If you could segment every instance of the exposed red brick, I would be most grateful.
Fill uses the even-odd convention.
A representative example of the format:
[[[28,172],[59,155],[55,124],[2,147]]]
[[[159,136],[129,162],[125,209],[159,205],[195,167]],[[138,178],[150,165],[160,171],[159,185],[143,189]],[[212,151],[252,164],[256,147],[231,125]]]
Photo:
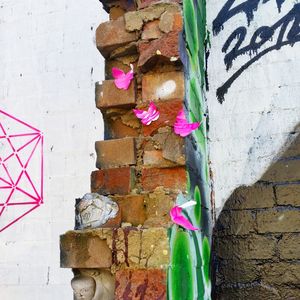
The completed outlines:
[[[165,159],[164,159],[162,154],[162,150],[157,150],[153,149],[155,150],[145,150],[144,152],[143,159],[143,163],[144,165],[161,166],[165,166],[166,164]]]
[[[144,25],[142,35],[142,39],[145,40],[149,40],[161,38],[163,36],[163,32],[160,31],[159,26],[159,20],[155,20],[150,22],[149,22]]]
[[[156,63],[161,62],[167,62],[172,63],[170,59],[173,58],[179,58],[179,51],[178,47],[179,43],[179,35],[180,31],[173,31],[163,35],[163,37],[154,40],[150,42],[140,43],[139,46],[139,51],[140,55],[138,63],[138,67],[144,72],[152,68]]]
[[[125,29],[125,24],[124,17],[120,17],[120,18],[100,24],[96,31],[96,44],[98,49],[105,58],[109,57],[110,53],[114,50],[137,40],[139,36],[134,32],[127,32]]]
[[[107,123],[108,130],[108,134],[110,138],[115,139],[126,137],[137,137],[139,134],[138,129],[132,128],[123,123],[121,119],[119,118],[115,120],[108,120]]]
[[[145,191],[153,191],[157,187],[162,186],[166,188],[174,189],[178,189],[184,191],[186,190],[186,181],[187,181],[185,168],[181,167],[177,167],[173,168],[160,168],[142,169],[142,186]]]
[[[143,126],[142,129],[144,136],[148,136],[151,135],[156,132],[159,128],[163,127],[168,126],[172,127],[175,122],[176,118],[177,115],[180,109],[182,109],[183,101],[181,100],[173,100],[175,101],[160,102],[156,103],[157,106],[160,113],[160,116],[158,120],[153,122],[148,126]]]
[[[115,300],[139,300],[141,299],[146,300],[162,300],[166,299],[166,272],[163,270],[122,270],[116,272],[116,283]]]
[[[171,31],[178,31],[182,30],[182,24],[183,24],[182,20],[182,16],[180,12],[176,13],[175,13],[172,11],[165,11],[161,16],[160,20],[159,27],[162,32],[167,33]]]
[[[104,110],[113,107],[118,107],[123,108],[132,107],[136,104],[135,88],[135,84],[134,79],[127,90],[118,89],[115,85],[113,80],[104,80],[102,84],[96,83],[96,105],[98,109]]]
[[[184,139],[172,132],[156,133],[152,138],[146,138],[146,140],[142,145],[143,153],[143,164],[146,165],[156,167],[174,167],[180,165],[185,165]]]
[[[180,30],[182,30],[183,26],[183,22],[182,15],[180,13],[176,13],[175,15],[174,13],[173,26],[173,31]]]
[[[134,138],[123,138],[119,139],[99,141],[95,143],[95,147],[97,155],[96,167],[100,169],[106,169],[132,165],[136,164],[136,158],[135,143]]]
[[[163,100],[180,99],[184,99],[184,77],[182,72],[167,72],[163,73],[148,74],[143,76],[142,83],[142,98],[144,101],[153,100]]]
[[[132,167],[126,167],[124,168],[110,169],[93,171],[91,174],[91,192],[98,192],[101,194],[119,194],[123,195],[125,194],[129,194],[131,190],[134,186],[135,179],[134,170]]]
[[[146,209],[144,203],[144,196],[142,195],[127,195],[125,196],[117,196],[113,197],[117,202],[121,211],[122,217],[122,222],[125,222],[130,223],[134,226],[143,225],[145,221],[146,217]]]

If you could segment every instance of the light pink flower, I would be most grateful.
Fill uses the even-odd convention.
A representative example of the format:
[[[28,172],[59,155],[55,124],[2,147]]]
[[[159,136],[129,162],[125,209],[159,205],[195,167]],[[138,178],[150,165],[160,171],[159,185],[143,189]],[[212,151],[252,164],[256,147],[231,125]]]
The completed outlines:
[[[170,215],[173,222],[188,230],[193,230],[191,231],[199,230],[199,228],[193,226],[190,221],[183,216],[182,213],[183,208],[185,208],[183,204],[182,206],[174,206],[170,211]]]
[[[117,68],[113,67],[112,70],[112,75],[115,79],[114,82],[117,88],[120,89],[126,90],[129,88],[130,84],[134,77],[133,67],[131,64],[131,70],[127,73]]]
[[[157,109],[157,108],[153,102],[151,100],[149,107],[147,111],[137,109],[133,109],[134,112],[137,118],[141,119],[141,122],[145,125],[149,125],[152,123],[150,122],[156,121],[159,117],[159,112]]]
[[[179,135],[183,137],[185,137],[195,130],[200,126],[201,122],[188,123],[185,117],[185,115],[183,109],[181,109],[178,114],[176,118],[176,121],[174,125],[174,132]]]

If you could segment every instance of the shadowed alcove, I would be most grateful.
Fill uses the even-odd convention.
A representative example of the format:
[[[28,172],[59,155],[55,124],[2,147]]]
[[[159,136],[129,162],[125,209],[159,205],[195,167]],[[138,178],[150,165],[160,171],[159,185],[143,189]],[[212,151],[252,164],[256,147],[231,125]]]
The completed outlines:
[[[212,265],[213,273],[213,299],[223,300],[246,299],[264,299],[268,300],[283,299],[300,299],[300,253],[299,249],[300,243],[300,138],[299,123],[295,130],[290,133],[286,144],[289,145],[286,149],[274,162],[257,182],[251,186],[241,186],[234,191],[225,204],[215,226],[213,236],[213,260]]]

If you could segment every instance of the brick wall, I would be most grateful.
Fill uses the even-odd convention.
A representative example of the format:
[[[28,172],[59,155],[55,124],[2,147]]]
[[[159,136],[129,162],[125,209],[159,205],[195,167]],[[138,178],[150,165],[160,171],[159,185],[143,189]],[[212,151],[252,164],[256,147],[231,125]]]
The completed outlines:
[[[105,81],[96,84],[96,106],[101,110],[105,123],[105,141],[96,141],[95,146],[97,155],[96,170],[91,173],[91,191],[104,195],[108,195],[118,203],[120,212],[117,218],[97,229],[68,232],[61,237],[61,267],[80,269],[109,269],[114,274],[116,282],[115,299],[166,299],[167,272],[170,254],[168,232],[171,222],[169,214],[179,192],[185,192],[187,180],[185,165],[184,139],[174,134],[172,127],[179,110],[183,108],[184,92],[184,77],[178,50],[179,33],[182,28],[181,6],[174,1],[166,3],[140,2],[138,7],[129,6],[123,2],[113,2],[103,1],[105,8],[109,12],[110,20],[99,25],[96,34],[96,44],[99,51],[106,58]],[[160,119],[148,126],[143,126],[133,113],[132,108],[146,109],[152,99],[160,112]],[[126,72],[130,71],[130,63],[134,66],[134,78],[128,90],[116,89],[111,72],[112,67],[118,67]]]
[[[185,68],[187,75],[185,79],[178,49],[182,24],[181,7],[174,1],[164,3],[155,1],[135,2],[120,2],[103,1],[111,21],[100,24],[96,33],[96,44],[99,51],[106,59],[106,81],[96,84],[96,106],[101,110],[105,123],[105,141],[96,141],[97,169],[91,173],[91,191],[110,196],[117,201],[121,210],[116,218],[98,229],[79,231],[70,231],[61,237],[61,263],[63,267],[77,269],[108,269],[114,274],[116,282],[115,299],[162,299],[166,298],[166,271],[174,266],[176,279],[180,278],[180,285],[173,281],[172,290],[184,296],[210,299],[209,259],[210,255],[210,177],[207,156],[206,133],[207,127],[203,125],[200,139],[187,138],[185,143],[172,132],[172,125],[186,95],[193,99],[185,99],[186,108],[190,111],[197,106],[200,119],[206,111],[205,99],[199,104],[203,94],[204,74],[203,68],[206,39],[205,15],[203,9],[205,1],[187,2],[186,18],[195,14],[194,4],[199,8],[199,29],[192,25],[187,34],[197,33],[201,39],[200,51],[197,44],[193,46],[193,39],[189,40],[189,55],[181,53],[186,60],[192,59],[191,69]],[[233,95],[244,93],[248,102],[256,101],[251,109],[239,98],[241,109],[235,112],[235,102],[230,103],[231,92],[218,102],[210,105],[210,148],[212,173],[216,179],[212,202],[216,200],[219,215],[214,234],[214,258],[215,282],[213,289],[216,299],[294,299],[299,292],[299,264],[296,252],[299,210],[297,205],[290,202],[289,193],[296,193],[299,180],[298,167],[299,149],[297,139],[286,153],[261,176],[279,148],[289,135],[297,135],[291,132],[299,111],[299,103],[292,99],[291,107],[284,108],[275,101],[276,95],[265,92],[253,99],[246,80],[241,91],[235,91]],[[168,213],[179,193],[188,190],[200,201],[197,213],[205,236],[193,237],[179,228],[176,252],[177,256],[170,267],[169,255],[173,248],[169,246],[167,229],[171,224]],[[149,126],[142,126],[133,114],[132,108],[147,109],[150,100],[154,101],[161,114],[160,119]],[[127,91],[116,89],[111,72],[113,66],[129,72],[130,64],[134,65],[135,77]],[[209,76],[214,76],[218,81],[224,79],[216,70],[222,67],[216,54],[222,41],[211,39],[218,47],[212,47],[213,66]],[[234,191],[221,211],[229,192],[234,187],[257,180],[258,173],[261,180],[247,187],[242,186]],[[195,239],[198,254],[192,258],[193,254],[188,239]],[[284,115],[284,122],[274,128],[271,121]],[[216,92],[218,83],[212,80],[212,93]],[[234,28],[225,26],[226,34],[230,34]],[[202,281],[197,279],[200,273],[206,278]],[[214,93],[209,99],[217,101]],[[276,137],[280,137],[281,143],[276,143]],[[187,179],[186,164],[190,175]],[[201,182],[200,188],[194,181]],[[226,163],[230,172],[226,173]],[[268,105],[273,106],[269,113]],[[249,135],[247,130],[255,131]],[[244,143],[250,137],[250,143]],[[232,24],[239,26],[240,22]]]
[[[215,299],[266,299],[270,300],[285,299],[300,299],[300,293],[300,253],[299,249],[300,241],[300,154],[300,137],[298,128],[290,135],[290,139],[296,138],[276,162],[272,164],[259,181],[251,186],[236,189],[226,203],[220,215],[215,228],[214,242],[215,258],[214,264],[215,270]]]

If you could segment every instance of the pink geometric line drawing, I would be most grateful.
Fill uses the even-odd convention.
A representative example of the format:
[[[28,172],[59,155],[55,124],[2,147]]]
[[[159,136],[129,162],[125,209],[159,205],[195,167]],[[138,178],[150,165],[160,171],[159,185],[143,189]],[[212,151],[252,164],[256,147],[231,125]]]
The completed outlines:
[[[17,118],[7,113],[0,109],[0,232],[6,229],[31,212],[43,204],[44,182],[43,176],[44,170],[44,160],[43,156],[44,138],[40,130]]]

